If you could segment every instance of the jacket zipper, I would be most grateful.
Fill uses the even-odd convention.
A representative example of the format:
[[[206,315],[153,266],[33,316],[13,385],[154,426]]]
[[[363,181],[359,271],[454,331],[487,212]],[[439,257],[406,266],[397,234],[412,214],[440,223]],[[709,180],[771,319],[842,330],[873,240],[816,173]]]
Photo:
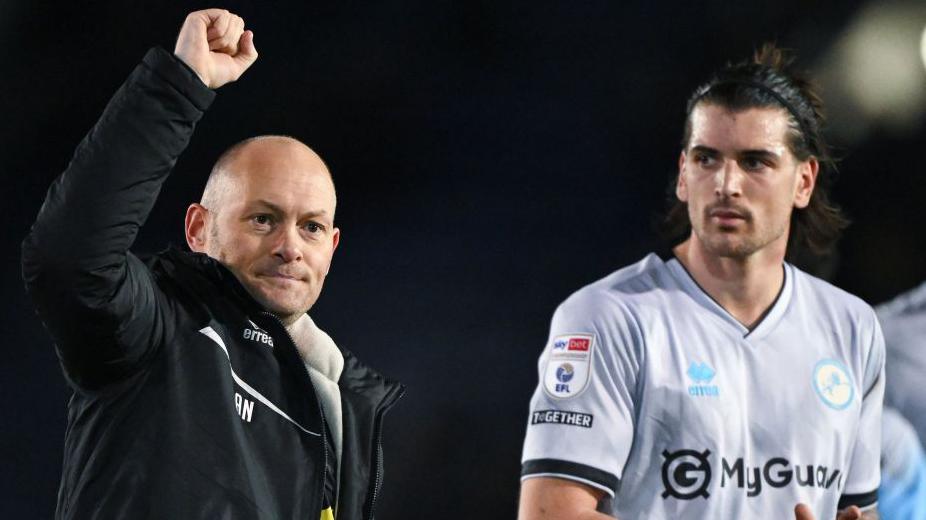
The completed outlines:
[[[382,444],[382,424],[385,413],[394,406],[397,401],[405,394],[405,386],[399,385],[391,391],[384,400],[383,406],[377,413],[375,430],[376,448],[374,459],[376,470],[376,476],[373,487],[373,492],[370,502],[368,520],[374,520],[374,508],[381,487],[383,475]],[[324,487],[327,469],[327,459],[328,455],[327,444],[327,433],[325,425],[325,416],[315,387],[308,369],[302,361],[291,335],[277,316],[267,312],[261,312],[266,316],[270,317],[279,324],[296,352],[296,356],[302,364],[316,398],[322,423],[321,431],[323,448],[323,476],[321,483],[320,497],[324,500]]]
[[[375,430],[376,446],[376,451],[374,456],[376,469],[376,477],[374,481],[373,492],[370,503],[368,520],[374,520],[374,510],[376,502],[382,482],[383,475],[382,444],[382,424],[385,413],[403,396],[405,391],[404,387],[400,385],[390,393],[396,394],[387,397],[383,406],[377,413]]]
[[[316,399],[320,416],[322,420],[321,428],[321,438],[323,450],[322,469],[322,474],[319,497],[324,505],[325,485],[327,477],[327,464],[328,452],[327,429],[325,415],[318,397],[318,393],[311,378],[311,374],[301,357],[291,335],[282,322],[277,316],[267,312],[261,313],[272,318],[280,325],[283,331],[293,348],[304,370]],[[334,505],[332,504],[332,509],[334,512]],[[318,507],[320,512],[322,507]]]

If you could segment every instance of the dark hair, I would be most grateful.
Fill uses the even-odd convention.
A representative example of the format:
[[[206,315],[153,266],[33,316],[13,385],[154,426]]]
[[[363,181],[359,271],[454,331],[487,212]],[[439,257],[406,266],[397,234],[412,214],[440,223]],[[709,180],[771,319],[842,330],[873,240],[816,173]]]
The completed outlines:
[[[709,81],[695,90],[688,102],[682,147],[687,148],[691,135],[691,113],[701,103],[717,105],[735,111],[757,108],[777,107],[786,110],[789,118],[789,132],[787,143],[790,151],[800,162],[815,156],[820,165],[815,188],[807,207],[792,211],[786,259],[793,261],[805,253],[817,256],[828,254],[849,222],[841,209],[830,200],[829,191],[836,175],[835,162],[822,134],[822,127],[825,120],[822,100],[815,85],[808,78],[793,70],[793,58],[772,43],[765,43],[750,60],[725,66]],[[669,189],[670,207],[663,221],[663,234],[673,245],[687,238],[692,230],[686,204],[675,197],[675,178]]]

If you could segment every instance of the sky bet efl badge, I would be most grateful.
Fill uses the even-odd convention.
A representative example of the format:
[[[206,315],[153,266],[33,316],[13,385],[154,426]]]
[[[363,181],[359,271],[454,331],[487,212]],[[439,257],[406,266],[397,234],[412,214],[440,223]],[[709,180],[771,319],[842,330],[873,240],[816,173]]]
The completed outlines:
[[[590,376],[590,368],[592,352],[594,345],[594,336],[589,334],[572,334],[554,337],[551,344],[544,374],[544,388],[547,394],[554,398],[567,398],[579,394],[587,386]]]

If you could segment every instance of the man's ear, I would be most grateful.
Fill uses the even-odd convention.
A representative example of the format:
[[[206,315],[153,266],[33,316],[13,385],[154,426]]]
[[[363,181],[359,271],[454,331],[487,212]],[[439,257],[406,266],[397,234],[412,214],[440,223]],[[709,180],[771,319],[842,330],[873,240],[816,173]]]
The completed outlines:
[[[684,150],[680,154],[679,158],[677,182],[676,183],[676,195],[679,200],[683,202],[687,202],[688,198],[687,185],[684,176],[686,165],[686,154]]]
[[[798,168],[795,193],[794,207],[801,209],[807,207],[811,199],[819,170],[819,162],[814,156],[809,159],[799,164]]]
[[[340,228],[333,228],[332,237],[332,257],[329,259],[328,266],[325,273],[327,275],[330,271],[331,265],[333,258],[333,253],[337,248],[339,244],[340,240]]]
[[[197,203],[192,203],[187,210],[185,220],[185,235],[187,243],[190,249],[195,252],[206,253],[206,245],[207,232],[206,228],[209,211],[203,206]]]

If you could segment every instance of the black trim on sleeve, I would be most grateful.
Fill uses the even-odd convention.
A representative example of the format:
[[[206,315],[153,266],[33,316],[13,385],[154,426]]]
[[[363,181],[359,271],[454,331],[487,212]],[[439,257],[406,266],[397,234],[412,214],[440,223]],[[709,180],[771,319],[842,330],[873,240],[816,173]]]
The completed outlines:
[[[878,489],[866,493],[856,494],[843,494],[840,498],[838,504],[838,509],[841,510],[850,506],[854,505],[860,508],[864,508],[877,502],[878,494]]]
[[[616,494],[619,483],[619,478],[608,472],[583,464],[557,459],[534,459],[525,461],[522,465],[521,477],[542,474],[559,474],[566,475],[589,481],[609,489]]]

